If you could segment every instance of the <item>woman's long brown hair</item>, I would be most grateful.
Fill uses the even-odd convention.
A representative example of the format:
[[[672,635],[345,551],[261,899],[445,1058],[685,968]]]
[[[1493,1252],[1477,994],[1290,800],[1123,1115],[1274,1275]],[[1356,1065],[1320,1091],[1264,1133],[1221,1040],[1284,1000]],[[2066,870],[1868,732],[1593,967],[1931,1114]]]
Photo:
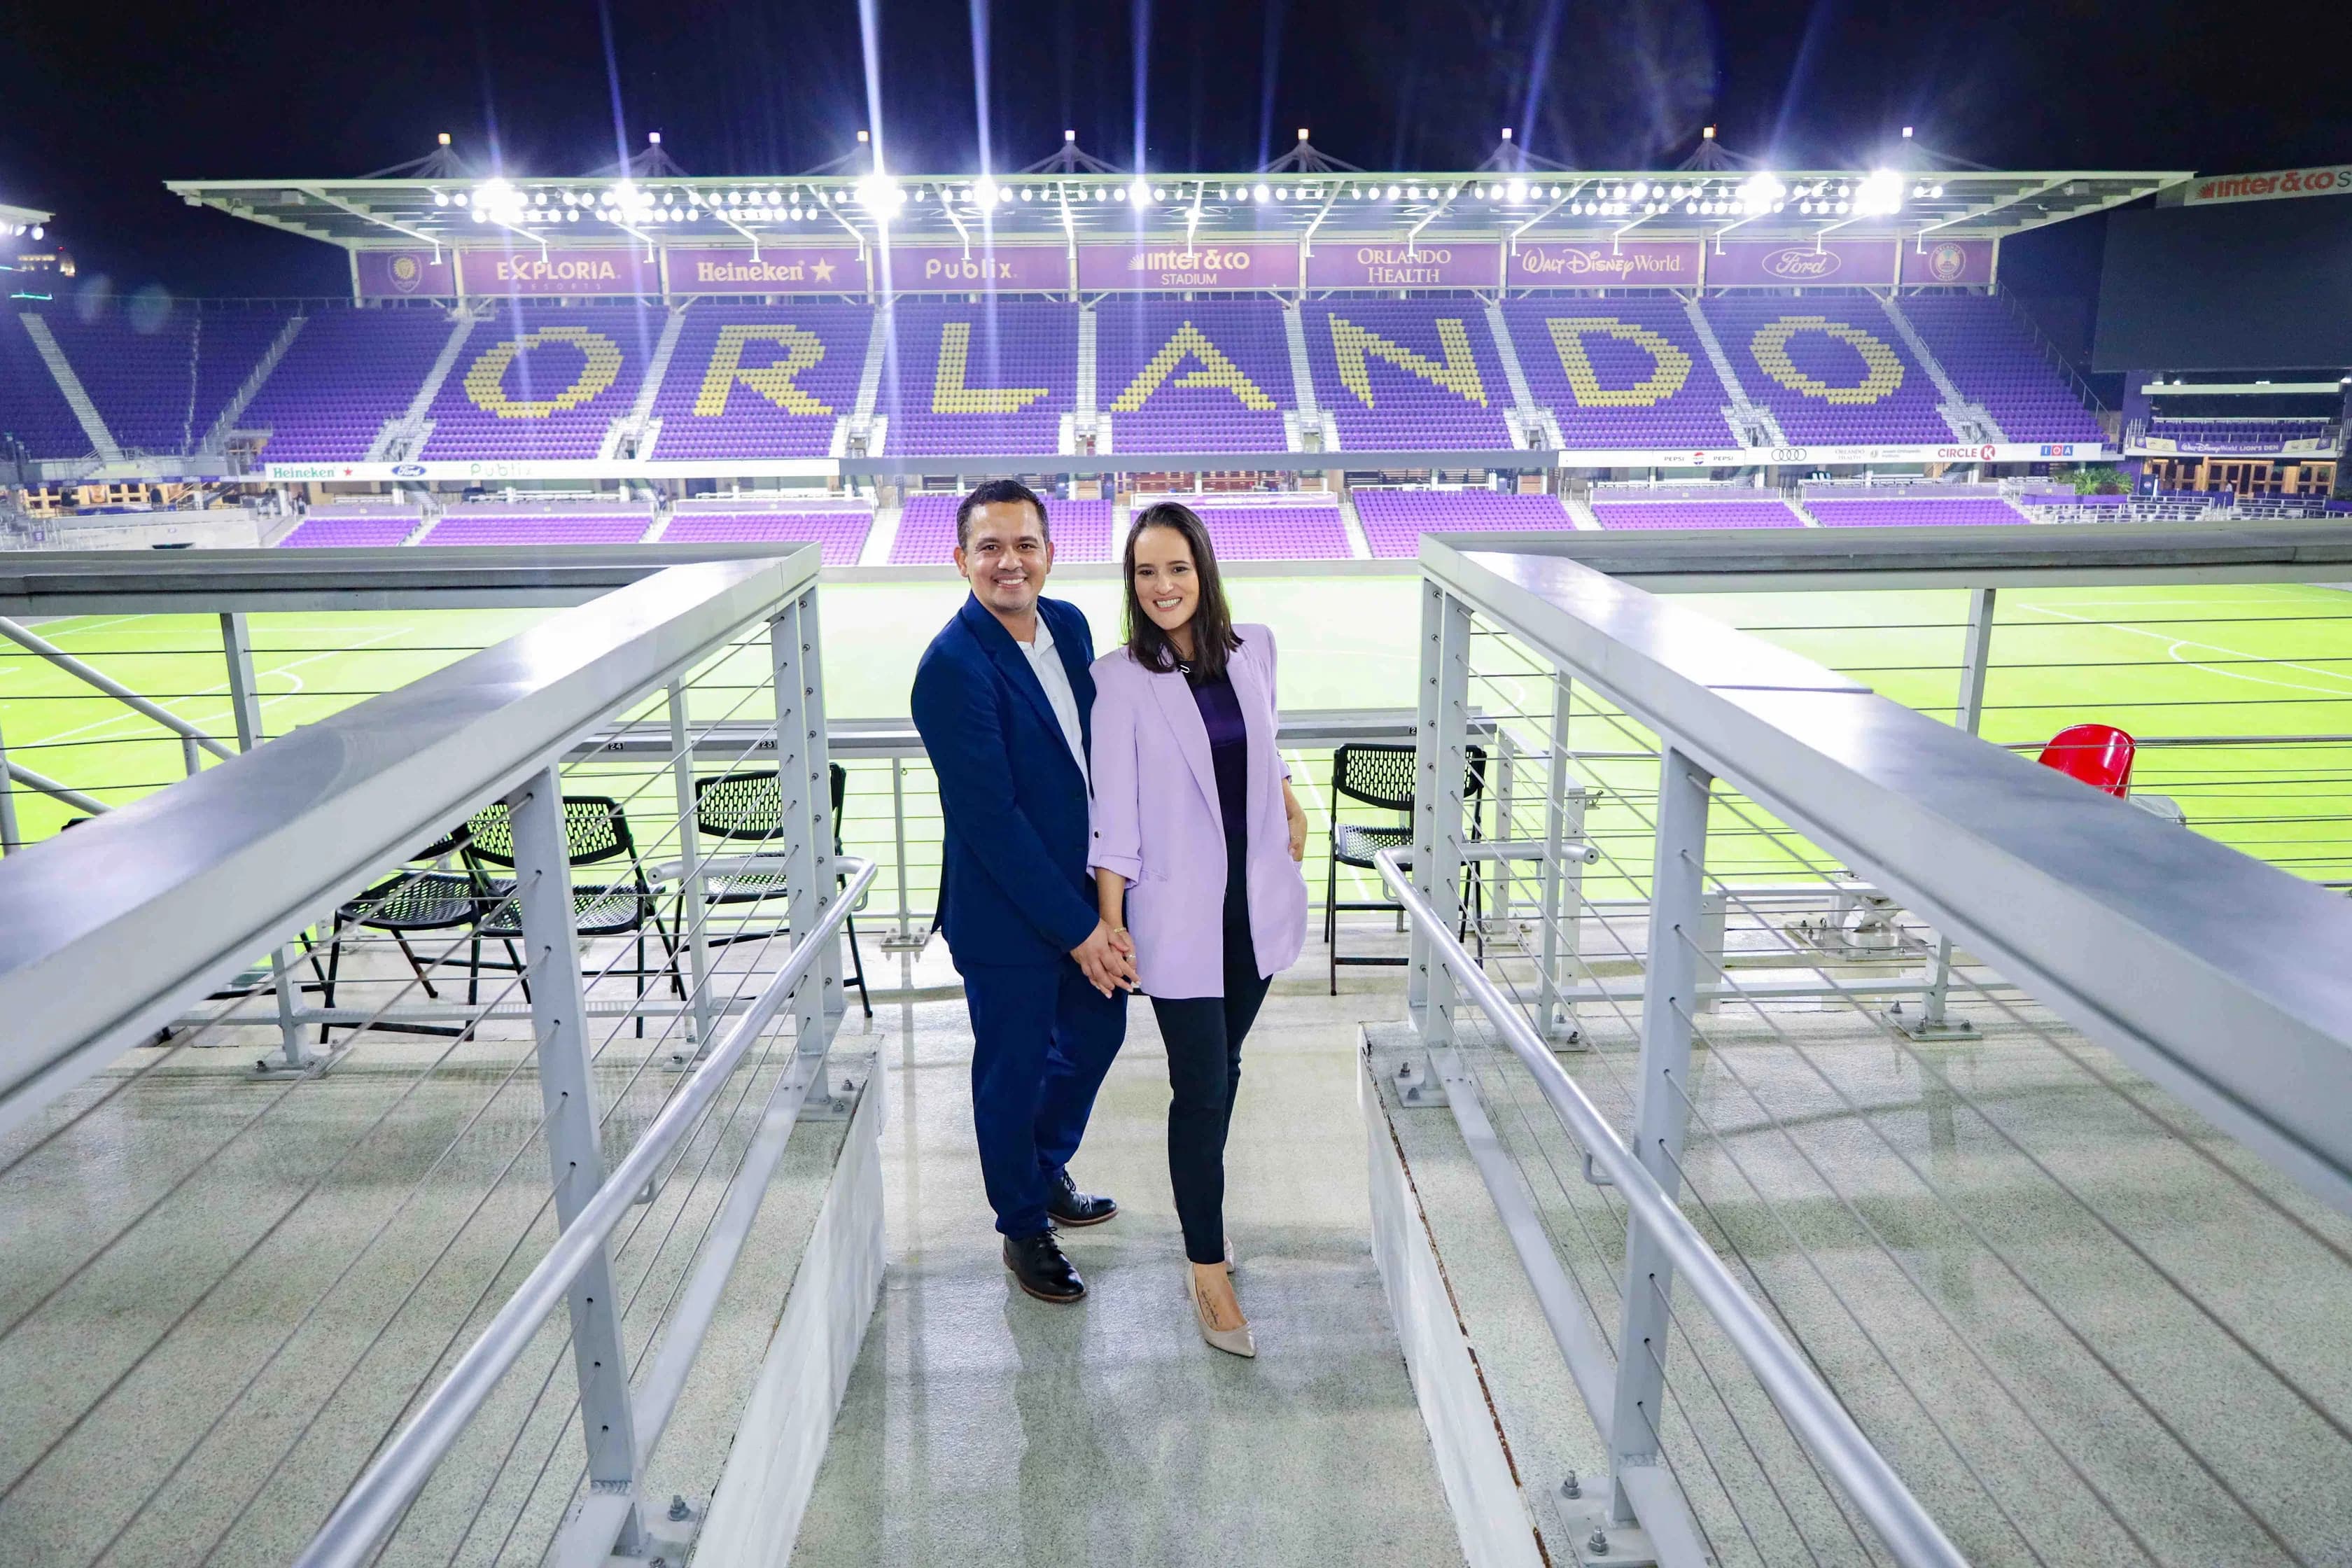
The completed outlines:
[[[1167,501],[1152,505],[1134,518],[1124,549],[1126,647],[1130,656],[1146,669],[1163,673],[1176,670],[1180,658],[1170,637],[1142,608],[1135,580],[1137,542],[1146,529],[1168,528],[1181,534],[1188,543],[1199,584],[1199,594],[1192,622],[1194,654],[1189,664],[1197,679],[1213,681],[1224,676],[1230,653],[1239,646],[1207,528],[1195,511],[1181,503]]]

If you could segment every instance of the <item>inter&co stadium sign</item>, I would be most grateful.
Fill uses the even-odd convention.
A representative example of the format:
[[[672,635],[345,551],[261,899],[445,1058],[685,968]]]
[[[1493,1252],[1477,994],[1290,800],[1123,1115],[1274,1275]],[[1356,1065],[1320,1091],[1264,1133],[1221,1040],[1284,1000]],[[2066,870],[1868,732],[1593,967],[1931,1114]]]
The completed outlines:
[[[2190,184],[2185,200],[2190,205],[2352,194],[2352,163],[2306,167],[2234,175],[2200,176]]]

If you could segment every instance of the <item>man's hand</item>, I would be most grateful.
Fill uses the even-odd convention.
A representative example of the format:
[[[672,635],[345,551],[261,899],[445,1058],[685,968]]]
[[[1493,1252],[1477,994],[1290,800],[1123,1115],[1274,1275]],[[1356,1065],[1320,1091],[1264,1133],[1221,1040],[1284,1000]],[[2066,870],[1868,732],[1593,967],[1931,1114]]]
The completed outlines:
[[[1124,931],[1117,931],[1098,920],[1097,926],[1085,941],[1071,952],[1088,982],[1108,998],[1120,989],[1135,990],[1139,984],[1133,962],[1133,942]]]
[[[1287,819],[1289,853],[1294,861],[1303,863],[1308,834],[1308,825],[1305,812],[1286,786],[1286,801]]]

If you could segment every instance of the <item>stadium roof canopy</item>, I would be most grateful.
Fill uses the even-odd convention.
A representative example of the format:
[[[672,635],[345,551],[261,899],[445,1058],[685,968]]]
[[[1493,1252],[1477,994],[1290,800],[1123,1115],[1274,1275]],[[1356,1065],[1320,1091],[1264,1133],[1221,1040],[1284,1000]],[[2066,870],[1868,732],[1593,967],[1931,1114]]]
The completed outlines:
[[[351,249],[472,246],[518,234],[570,247],[874,240],[881,231],[911,243],[1012,243],[1149,237],[1206,246],[1259,239],[1413,243],[1711,238],[1734,232],[1752,239],[1992,238],[2111,208],[2189,179],[2187,172],[1728,171],[1487,173],[1291,172],[1251,174],[1042,173],[997,175],[695,176],[204,180],[166,182],[185,202]]]
[[[47,225],[53,215],[42,211],[0,203],[0,236]]]

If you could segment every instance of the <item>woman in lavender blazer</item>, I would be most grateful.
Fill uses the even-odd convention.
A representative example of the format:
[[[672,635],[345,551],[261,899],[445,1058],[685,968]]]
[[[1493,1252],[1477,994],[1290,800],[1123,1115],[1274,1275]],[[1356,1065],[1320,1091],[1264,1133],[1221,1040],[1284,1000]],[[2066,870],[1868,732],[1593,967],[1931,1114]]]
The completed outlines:
[[[1094,664],[1091,855],[1102,919],[1131,946],[1140,989],[1150,995],[1167,1049],[1171,1088],[1168,1138],[1171,1181],[1189,1260],[1188,1289],[1203,1339],[1221,1351],[1254,1356],[1250,1331],[1234,1294],[1223,1219],[1224,1144],[1239,1080],[1241,1047],[1275,974],[1296,961],[1304,943],[1307,899],[1301,869],[1307,827],[1276,743],[1276,650],[1267,627],[1233,625],[1204,525],[1188,507],[1162,502],[1137,517],[1125,544],[1127,646]]]

